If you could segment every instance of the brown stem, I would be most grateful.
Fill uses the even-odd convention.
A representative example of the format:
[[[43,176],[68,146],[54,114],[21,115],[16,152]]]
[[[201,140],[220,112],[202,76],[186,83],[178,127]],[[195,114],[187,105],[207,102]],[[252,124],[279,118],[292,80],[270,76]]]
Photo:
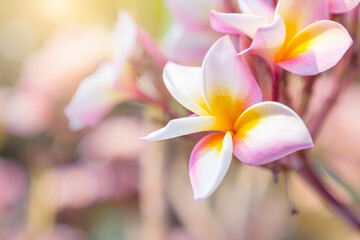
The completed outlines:
[[[295,206],[291,189],[290,177],[289,174],[290,174],[289,171],[284,171],[285,182],[286,188],[286,192],[290,208],[290,211],[291,215],[294,215],[298,213],[298,211],[296,207]]]
[[[288,87],[288,73],[284,72],[282,75],[282,77],[281,81],[283,84],[283,89],[280,93],[280,100],[284,103],[291,108],[293,108],[292,105],[291,97],[290,96],[287,89]]]
[[[274,68],[270,69],[272,77],[272,82],[273,86],[272,91],[272,101],[278,102],[279,100],[279,87],[280,77],[279,70],[275,65]],[[280,167],[278,161],[276,161],[272,163],[272,169],[274,182],[277,183],[278,181],[278,176],[280,171]]]
[[[305,158],[303,160],[304,164],[302,169],[297,173],[315,190],[316,190],[319,195],[338,213],[347,221],[360,231],[360,218],[354,214],[352,210],[343,203],[337,200],[334,196],[330,194],[323,182],[320,178],[315,172],[307,160],[304,153]]]
[[[279,85],[280,81],[279,76],[279,69],[275,66],[273,70],[272,68],[272,78],[273,82],[272,87],[273,85],[272,92],[272,101],[276,101],[276,103],[279,99]]]
[[[302,97],[300,105],[298,112],[300,116],[304,116],[306,113],[308,109],[308,105],[314,84],[318,76],[307,76],[309,77],[305,77],[305,85],[303,91]]]
[[[279,176],[281,169],[278,161],[276,161],[271,164],[271,169],[273,173],[273,179],[274,183],[278,183],[279,179]]]
[[[177,117],[172,110],[168,103],[152,97],[145,93],[141,90],[137,88],[135,89],[136,93],[136,94],[139,100],[144,102],[153,104],[163,109],[164,112],[171,118],[177,118]]]

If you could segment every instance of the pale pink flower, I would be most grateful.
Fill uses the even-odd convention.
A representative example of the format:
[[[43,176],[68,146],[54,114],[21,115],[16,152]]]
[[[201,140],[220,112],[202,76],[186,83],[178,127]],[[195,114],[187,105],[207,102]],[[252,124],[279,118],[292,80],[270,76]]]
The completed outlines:
[[[209,49],[221,35],[211,29],[209,18],[210,11],[214,9],[218,11],[225,11],[221,0],[168,0],[167,5],[170,12],[175,21],[170,27],[164,38],[164,49],[170,60],[186,64],[196,64],[200,63]]]
[[[65,114],[69,119],[69,125],[72,130],[78,130],[86,127],[95,125],[117,104],[127,99],[131,98],[133,94],[132,89],[125,89],[129,87],[126,81],[132,81],[127,62],[134,50],[136,45],[137,33],[137,28],[136,24],[129,14],[125,10],[119,11],[118,20],[113,31],[112,41],[113,41],[111,50],[112,54],[112,61],[102,63],[94,73],[83,80],[79,86],[72,100],[65,110]]]
[[[244,51],[256,54],[265,59],[272,69],[276,65],[295,74],[302,75],[314,75],[327,70],[337,63],[352,44],[352,40],[346,29],[338,23],[328,20],[329,16],[329,4],[328,0],[306,0],[302,1],[298,0],[279,0],[275,9],[261,0],[252,1],[248,0],[239,0],[239,5],[248,4],[249,7],[244,14],[232,14],[220,13],[213,11],[211,13],[211,24],[214,29],[220,32],[237,34],[244,33],[252,39],[252,43],[249,48]]]
[[[150,141],[162,140],[204,131],[216,131],[201,139],[196,145],[191,155],[189,171],[191,183],[194,191],[195,199],[199,200],[208,197],[219,185],[228,169],[233,155],[245,164],[256,166],[272,162],[298,150],[309,148],[313,146],[311,137],[304,123],[299,116],[285,105],[275,102],[262,102],[262,93],[256,81],[235,49],[229,36],[225,36],[216,42],[205,57],[202,67],[186,67],[170,62],[164,67],[164,82],[171,95],[182,105],[197,115],[173,120],[168,123],[165,127],[150,134],[142,139]]]
[[[243,13],[250,13],[255,14],[256,12],[260,15],[264,15],[271,14],[267,16],[270,16],[274,13],[275,9],[273,0],[238,0],[238,2],[240,9]],[[360,0],[328,0],[329,6],[329,11],[332,13],[344,13],[350,11],[356,7],[359,4]]]

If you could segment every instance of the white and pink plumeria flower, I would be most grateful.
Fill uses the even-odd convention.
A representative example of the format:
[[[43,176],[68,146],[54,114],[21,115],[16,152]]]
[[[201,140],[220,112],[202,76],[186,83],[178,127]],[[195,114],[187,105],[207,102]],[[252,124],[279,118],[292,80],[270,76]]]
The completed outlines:
[[[65,110],[65,113],[69,120],[69,127],[73,130],[79,130],[85,127],[94,126],[117,104],[133,97],[131,89],[124,91],[127,88],[131,88],[132,77],[129,70],[128,60],[132,54],[136,46],[137,36],[137,26],[135,22],[129,14],[125,10],[121,10],[118,15],[118,19],[113,31],[112,37],[111,52],[109,53],[111,61],[106,62],[100,65],[96,71],[81,82],[72,100]]]
[[[211,11],[211,24],[213,28],[219,32],[237,34],[245,34],[253,40],[250,47],[244,51],[256,54],[262,57],[269,65],[273,69],[276,65],[297,75],[315,75],[327,70],[335,65],[342,57],[352,44],[352,40],[347,30],[340,24],[329,20],[329,10],[335,11],[335,5],[343,6],[342,10],[349,9],[357,4],[358,0],[354,1],[304,0],[279,0],[275,9],[269,3],[263,0],[239,0],[239,5],[244,13],[240,14],[232,13],[230,14]]]
[[[258,84],[238,53],[235,49],[228,35],[218,40],[211,48],[207,54],[201,67],[191,67],[183,66],[170,62],[165,66],[163,76],[165,85],[173,97],[182,105],[196,115],[172,120],[163,128],[151,133],[142,139],[149,141],[162,140],[204,131],[214,131],[198,142],[193,150],[190,158],[189,173],[196,201],[206,198],[213,193],[222,180],[228,169],[233,155],[242,162],[248,165],[257,166],[272,162],[298,150],[313,147],[312,139],[304,123],[298,115],[285,105],[275,102],[262,102],[262,94]]]

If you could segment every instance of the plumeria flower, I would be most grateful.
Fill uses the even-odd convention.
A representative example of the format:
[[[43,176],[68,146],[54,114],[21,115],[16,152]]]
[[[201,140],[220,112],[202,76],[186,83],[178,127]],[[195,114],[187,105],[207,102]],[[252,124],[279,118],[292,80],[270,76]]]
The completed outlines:
[[[170,27],[164,38],[163,45],[164,45],[164,49],[169,58],[175,61],[188,64],[196,64],[201,62],[209,49],[221,35],[211,29],[209,18],[209,14],[212,9],[219,11],[224,11],[224,8],[222,4],[223,0],[167,0],[167,6],[175,21]]]
[[[128,99],[133,98],[133,93],[130,82],[132,80],[128,62],[129,58],[135,49],[137,37],[137,27],[135,22],[129,14],[125,10],[121,10],[118,15],[118,19],[114,29],[112,39],[111,60],[100,65],[98,69],[91,75],[86,78],[79,86],[75,95],[65,111],[66,116],[70,119],[69,125],[72,130],[78,130],[86,127],[95,125],[117,104]]]
[[[240,9],[243,13],[257,14],[260,15],[269,16],[271,17],[274,13],[275,9],[273,0],[238,0],[238,4]],[[360,0],[328,0],[329,8],[329,12],[332,13],[344,13],[350,11],[356,7],[359,4]]]
[[[244,33],[253,40],[249,48],[244,50],[258,55],[265,59],[272,69],[277,65],[295,74],[302,75],[314,75],[327,70],[337,63],[352,44],[352,40],[348,32],[341,24],[328,20],[329,16],[329,0],[279,0],[275,10],[266,2],[259,0],[239,0],[239,6],[246,10],[244,14],[232,14],[220,13],[213,11],[211,13],[211,24],[214,29],[220,32],[237,34]]]
[[[233,155],[243,163],[254,166],[262,165],[276,160],[298,150],[313,147],[312,139],[304,123],[296,113],[284,105],[276,102],[262,102],[262,93],[256,81],[235,49],[229,36],[227,35],[216,42],[208,52],[201,67],[191,67],[183,66],[170,62],[165,66],[163,76],[165,85],[171,94],[177,101],[196,115],[172,120],[163,128],[151,133],[142,139],[149,141],[162,140],[204,131],[210,131],[214,132],[201,139],[196,145],[191,154],[189,170],[190,178],[196,201],[206,198],[213,193],[222,180],[229,167]]]

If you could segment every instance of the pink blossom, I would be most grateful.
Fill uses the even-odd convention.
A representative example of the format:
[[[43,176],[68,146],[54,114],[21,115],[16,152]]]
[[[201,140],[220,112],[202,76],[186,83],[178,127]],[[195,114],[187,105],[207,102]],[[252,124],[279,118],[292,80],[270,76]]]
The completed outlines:
[[[295,74],[302,75],[314,75],[327,70],[335,65],[342,57],[352,44],[352,40],[346,29],[341,25],[333,21],[327,20],[329,17],[329,4],[328,0],[320,0],[316,1],[310,0],[301,1],[297,0],[279,0],[275,10],[262,1],[257,0],[255,8],[249,8],[253,11],[242,14],[232,14],[220,13],[213,11],[211,13],[211,24],[214,29],[220,32],[238,34],[244,33],[252,39],[252,43],[250,47],[244,51],[260,55],[273,69],[276,65]],[[249,3],[249,0],[239,0],[241,5],[242,2]]]
[[[137,28],[136,24],[129,14],[125,10],[119,11],[118,20],[113,31],[111,52],[112,56],[111,61],[102,63],[94,73],[83,80],[79,86],[73,98],[64,111],[69,120],[69,125],[72,130],[78,130],[86,127],[95,125],[117,104],[134,96],[135,94],[129,82],[133,81],[132,77],[131,68],[127,62],[133,52],[136,45],[137,33]]]
[[[200,200],[206,198],[213,193],[222,180],[228,169],[233,155],[245,164],[256,166],[272,162],[298,150],[310,148],[313,146],[311,137],[304,123],[299,116],[285,105],[275,102],[262,102],[262,93],[256,81],[235,49],[229,36],[225,36],[216,42],[205,57],[202,67],[186,67],[170,62],[164,67],[164,83],[171,94],[178,102],[199,116],[181,118],[172,120],[163,128],[151,133],[142,139],[150,141],[162,140],[204,131],[216,131],[204,137],[197,143],[191,155],[189,171],[191,183],[194,191],[195,199]]]

